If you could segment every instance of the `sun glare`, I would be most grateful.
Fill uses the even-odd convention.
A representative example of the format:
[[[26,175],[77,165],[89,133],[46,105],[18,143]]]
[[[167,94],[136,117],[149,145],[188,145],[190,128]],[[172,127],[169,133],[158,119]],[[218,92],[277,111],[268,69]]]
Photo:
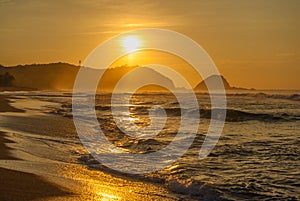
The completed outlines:
[[[127,52],[131,52],[135,50],[139,47],[141,43],[140,39],[135,36],[127,36],[127,37],[123,39],[122,44],[124,48],[126,51]]]

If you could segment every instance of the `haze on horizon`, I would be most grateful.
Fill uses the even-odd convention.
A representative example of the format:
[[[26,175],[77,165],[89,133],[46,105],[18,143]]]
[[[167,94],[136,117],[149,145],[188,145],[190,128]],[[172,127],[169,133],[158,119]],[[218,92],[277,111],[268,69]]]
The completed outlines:
[[[210,55],[216,64],[220,72],[230,81],[231,85],[249,88],[266,89],[300,89],[300,38],[300,12],[300,1],[294,0],[285,1],[281,0],[247,1],[230,0],[226,1],[140,1],[136,0],[130,1],[113,1],[105,0],[101,1],[91,0],[87,1],[73,0],[60,1],[56,0],[47,0],[43,1],[35,0],[26,1],[14,0],[0,0],[0,44],[0,64],[7,66],[22,64],[59,62],[59,61],[77,64],[79,60],[84,60],[91,51],[102,42],[117,34],[138,28],[167,28],[185,34],[200,44]],[[132,66],[136,63],[128,63]]]

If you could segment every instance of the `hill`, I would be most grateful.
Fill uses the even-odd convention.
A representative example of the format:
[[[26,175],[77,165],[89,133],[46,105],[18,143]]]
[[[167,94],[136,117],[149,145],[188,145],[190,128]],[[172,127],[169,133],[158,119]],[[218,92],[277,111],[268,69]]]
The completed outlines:
[[[14,87],[22,87],[36,89],[59,89],[60,86],[64,88],[69,89],[73,86],[74,79],[79,69],[78,67],[69,64],[61,63],[57,63],[53,64],[34,64],[30,65],[7,67],[0,67],[0,74],[7,72],[15,77],[14,83]]]
[[[10,73],[15,79],[13,83],[13,87],[18,87],[34,89],[39,90],[72,90],[78,72],[80,67],[66,63],[53,63],[49,64],[40,64],[22,65],[10,67],[6,67],[0,66],[0,74]],[[98,90],[108,92],[112,90],[121,77],[131,70],[139,66],[122,66],[120,67],[110,68],[105,71],[103,76],[98,86]],[[171,80],[152,69],[144,67],[138,69],[137,73],[140,80],[146,76],[150,76],[156,80],[163,85],[170,87],[172,89],[176,88]],[[89,76],[87,77],[98,76],[99,72],[105,70],[101,69],[95,69],[84,67],[80,68],[84,68],[84,72]],[[148,86],[145,90],[155,91],[158,90],[158,91],[163,90],[159,87],[155,86]]]
[[[221,79],[223,83],[225,91],[226,90],[249,90],[249,89],[237,87],[232,87],[226,79],[221,75],[212,75],[199,83],[194,89],[196,91],[207,91],[207,84],[213,87],[211,88],[215,90],[219,90],[221,89],[217,83],[218,83],[219,79]],[[252,88],[251,90],[253,90]]]

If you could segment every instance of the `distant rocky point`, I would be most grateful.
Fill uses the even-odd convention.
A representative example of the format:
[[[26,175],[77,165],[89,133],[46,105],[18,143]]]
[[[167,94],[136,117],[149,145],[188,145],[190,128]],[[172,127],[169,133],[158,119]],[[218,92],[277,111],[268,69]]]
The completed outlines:
[[[211,86],[211,89],[216,90],[221,90],[220,85],[217,83],[221,80],[223,83],[225,91],[226,90],[255,90],[253,89],[249,89],[237,87],[232,87],[226,79],[221,75],[212,75],[199,83],[194,89],[196,91],[207,91],[207,85]]]

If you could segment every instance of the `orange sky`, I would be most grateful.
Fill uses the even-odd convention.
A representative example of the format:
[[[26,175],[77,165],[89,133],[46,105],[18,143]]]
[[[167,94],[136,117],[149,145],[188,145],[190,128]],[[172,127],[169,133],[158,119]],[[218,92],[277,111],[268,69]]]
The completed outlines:
[[[214,60],[219,70],[229,81],[234,86],[263,89],[300,89],[300,38],[300,0],[266,0],[242,1],[238,0],[216,1],[149,1],[135,0],[129,1],[91,0],[87,1],[75,0],[47,0],[43,1],[35,0],[22,1],[18,0],[0,0],[0,64],[9,65],[56,62],[60,61],[78,64],[78,60],[84,60],[89,53],[100,43],[118,33],[138,28],[165,28],[180,32],[190,37],[204,47]]]

